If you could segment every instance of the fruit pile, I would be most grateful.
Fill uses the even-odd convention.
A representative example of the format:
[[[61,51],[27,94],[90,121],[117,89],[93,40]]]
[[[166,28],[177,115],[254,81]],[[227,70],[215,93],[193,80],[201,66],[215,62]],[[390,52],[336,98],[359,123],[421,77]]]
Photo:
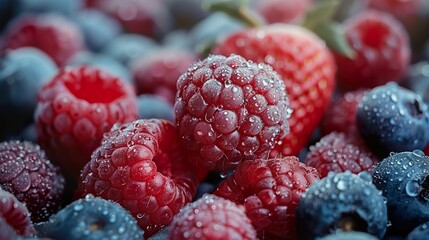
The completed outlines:
[[[424,0],[210,0],[3,0],[0,6],[0,240],[27,239],[214,239],[429,239],[429,27],[429,2]]]

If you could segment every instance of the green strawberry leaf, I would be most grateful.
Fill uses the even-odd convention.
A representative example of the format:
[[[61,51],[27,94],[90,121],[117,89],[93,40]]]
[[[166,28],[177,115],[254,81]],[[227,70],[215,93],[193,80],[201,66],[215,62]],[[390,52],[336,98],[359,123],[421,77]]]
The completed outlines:
[[[354,58],[355,54],[354,50],[350,46],[345,37],[344,31],[341,25],[337,23],[333,22],[329,22],[321,24],[316,28],[312,31],[317,34],[320,38],[324,40],[329,48],[335,52],[341,54],[350,58]]]
[[[317,4],[306,13],[304,20],[301,25],[306,28],[312,30],[316,28],[321,24],[328,22],[330,22],[333,18],[340,4],[340,0],[322,0],[317,2]]]
[[[258,18],[251,13],[248,8],[249,0],[203,0],[202,5],[203,8],[209,11],[215,12],[216,11],[223,12],[234,18],[235,18],[242,22],[251,27],[257,27],[262,25]]]

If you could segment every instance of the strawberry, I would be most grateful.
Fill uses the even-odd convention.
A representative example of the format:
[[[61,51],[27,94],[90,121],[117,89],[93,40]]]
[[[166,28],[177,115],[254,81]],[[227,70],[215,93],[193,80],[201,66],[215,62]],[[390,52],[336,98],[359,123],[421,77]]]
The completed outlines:
[[[276,24],[262,27],[246,29],[233,33],[216,45],[212,51],[217,54],[229,55],[233,53],[238,54],[249,60],[259,63],[268,63],[279,74],[285,83],[293,113],[289,120],[290,128],[290,133],[284,137],[271,153],[271,156],[284,155],[296,155],[307,143],[313,131],[319,123],[332,95],[335,84],[335,78],[336,68],[331,54],[323,41],[314,34],[302,27],[298,26],[282,24]]]

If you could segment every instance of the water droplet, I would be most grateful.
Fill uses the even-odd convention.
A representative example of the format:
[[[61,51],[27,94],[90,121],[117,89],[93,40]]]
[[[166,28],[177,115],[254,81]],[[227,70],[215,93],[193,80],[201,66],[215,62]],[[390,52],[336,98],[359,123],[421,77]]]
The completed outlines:
[[[411,153],[414,153],[412,154],[418,157],[425,157],[425,153],[421,150],[417,149],[418,150],[415,150]]]
[[[73,210],[76,211],[80,211],[84,209],[82,208],[84,208],[82,204],[76,204],[73,206]]]
[[[336,183],[338,184],[336,185],[338,190],[345,190],[347,186],[346,187],[346,182],[342,180],[340,180]]]
[[[414,197],[419,195],[421,188],[420,184],[415,180],[411,180],[413,181],[409,181],[406,185],[405,190],[408,196]]]

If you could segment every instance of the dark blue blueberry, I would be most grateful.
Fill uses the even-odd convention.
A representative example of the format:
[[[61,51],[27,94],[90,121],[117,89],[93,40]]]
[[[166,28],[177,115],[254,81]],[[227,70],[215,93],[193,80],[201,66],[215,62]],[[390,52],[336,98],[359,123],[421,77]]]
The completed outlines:
[[[128,69],[122,64],[116,60],[106,55],[98,54],[94,54],[90,52],[80,52],[73,57],[69,62],[68,65],[73,66],[86,65],[104,69],[114,75],[120,78],[133,85],[134,85],[134,81]]]
[[[429,237],[429,222],[427,222],[420,225],[413,230],[407,235],[406,240],[427,240]]]
[[[46,54],[35,48],[21,48],[19,49],[5,52],[0,58],[0,137],[4,136],[7,134],[17,133],[25,126],[33,122],[33,115],[36,105],[36,96],[42,85],[51,79],[57,73],[57,68],[55,64]]]
[[[14,13],[15,2],[17,0],[0,0],[0,32],[6,26],[10,19],[12,19],[14,16],[13,11]]]
[[[164,100],[159,97],[155,95],[149,94],[141,94],[143,95],[139,95],[137,103],[138,103],[139,117],[140,118],[156,118],[165,119],[170,121],[174,121],[174,111],[172,106]]]
[[[389,213],[389,219],[392,224],[391,229],[396,233],[404,235],[420,224],[429,221],[429,157],[425,156],[423,152],[419,150],[411,152],[403,152],[392,155],[382,160],[375,168],[373,174],[373,181],[376,187],[381,190],[383,195],[387,200],[387,205]]]
[[[154,235],[149,238],[148,240],[169,240],[169,229],[170,228],[166,227],[164,228]]]
[[[103,51],[103,53],[115,59],[123,64],[127,66],[135,59],[146,55],[159,47],[157,43],[153,40],[147,37],[135,34],[122,34],[115,38],[107,44],[106,48]]]
[[[70,15],[76,12],[83,6],[83,0],[13,0],[17,2],[17,7],[16,9],[18,13],[29,12],[57,12],[66,15]]]
[[[194,197],[194,201],[195,201],[199,199],[205,194],[212,194],[216,189],[216,185],[207,182],[203,182],[199,184],[195,195]]]
[[[341,173],[331,173],[326,177],[312,184],[302,196],[297,209],[297,225],[299,239],[312,239],[325,236],[339,230],[366,232],[379,238],[383,237],[386,231],[387,225],[387,209],[382,195],[371,182],[371,176],[367,173],[362,173],[358,175],[353,174],[348,171]]]
[[[188,0],[184,1],[172,0],[166,0],[169,9],[174,19],[176,28],[189,28],[193,26],[204,19],[204,18],[208,16],[209,12],[204,10],[202,7],[201,0]]]
[[[219,39],[223,37],[244,27],[242,23],[237,20],[230,17],[226,14],[221,12],[213,13],[202,21],[197,24],[190,30],[190,34],[191,40],[196,52],[204,52],[207,48],[213,44]]]
[[[115,202],[106,200],[101,198],[95,198],[91,195],[87,195],[84,199],[77,200],[59,211],[56,215],[52,216],[48,222],[36,226],[40,237],[45,237],[54,239],[71,240],[87,240],[110,239],[120,239],[139,240],[143,239],[143,231],[139,227],[136,220],[132,217],[130,213]]]
[[[75,20],[78,25],[82,31],[84,35],[86,44],[89,49],[95,52],[101,51],[107,44],[110,40],[117,36],[121,33],[121,25],[114,19],[100,11],[93,9],[87,9],[78,12],[75,16]]]
[[[418,63],[411,66],[410,65],[410,70],[407,78],[404,85],[408,88],[415,92],[422,97],[423,101],[427,104],[429,104],[429,62],[424,61]]]
[[[429,114],[428,107],[423,101],[421,97],[416,93],[399,86],[395,83],[388,83],[388,84],[374,88],[365,95],[358,108],[356,117],[357,127],[362,137],[373,152],[381,156],[386,156],[391,152],[411,151],[417,149],[423,149],[429,140]]]
[[[376,240],[379,239],[374,236],[367,233],[361,232],[350,231],[348,232],[338,231],[340,232],[337,232],[321,238],[316,239],[319,240]]]

